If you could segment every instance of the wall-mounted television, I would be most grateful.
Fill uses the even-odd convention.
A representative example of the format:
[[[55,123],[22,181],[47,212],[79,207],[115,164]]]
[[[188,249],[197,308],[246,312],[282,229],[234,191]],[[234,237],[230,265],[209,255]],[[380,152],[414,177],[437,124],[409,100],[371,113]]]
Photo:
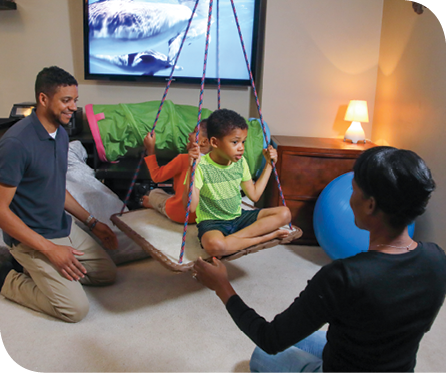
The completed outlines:
[[[84,0],[84,57],[85,79],[93,80],[164,82],[168,80],[196,1],[192,0]],[[213,0],[212,19],[206,71],[206,83],[216,84],[219,76],[222,85],[250,85],[250,80],[230,0]],[[197,84],[202,78],[209,5],[209,0],[200,0],[197,7],[174,71],[173,80],[177,82]],[[263,46],[263,39],[265,0],[233,0],[251,70],[255,80],[261,57]]]

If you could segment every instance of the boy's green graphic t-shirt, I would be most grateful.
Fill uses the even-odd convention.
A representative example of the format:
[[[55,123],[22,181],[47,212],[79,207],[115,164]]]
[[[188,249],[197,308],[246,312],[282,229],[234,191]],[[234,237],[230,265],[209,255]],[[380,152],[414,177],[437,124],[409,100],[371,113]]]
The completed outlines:
[[[231,220],[236,218],[241,215],[241,198],[240,186],[242,182],[250,180],[251,176],[247,162],[244,157],[239,161],[228,166],[223,166],[216,163],[211,159],[209,153],[202,157],[196,169],[194,183],[195,187],[200,189],[200,197],[196,212],[197,217],[196,222],[198,223],[205,220]]]

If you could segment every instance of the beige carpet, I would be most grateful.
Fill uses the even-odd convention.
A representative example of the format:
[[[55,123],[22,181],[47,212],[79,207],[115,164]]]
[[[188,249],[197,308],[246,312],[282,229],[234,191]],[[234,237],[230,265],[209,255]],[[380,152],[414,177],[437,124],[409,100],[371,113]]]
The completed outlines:
[[[86,288],[91,304],[89,315],[79,324],[67,324],[17,305],[0,296],[0,329],[3,342],[10,356],[21,366],[32,371],[46,372],[248,372],[248,362],[254,345],[235,325],[218,298],[212,292],[193,280],[188,273],[178,274],[170,272],[152,258],[119,267],[117,284],[104,288]],[[246,302],[269,320],[289,305],[321,265],[328,263],[329,259],[319,247],[293,246],[277,246],[227,263],[227,267],[234,287]],[[446,337],[446,311],[444,306],[433,328],[423,339],[418,357],[417,372],[446,371],[445,341]],[[0,372],[11,371],[12,367],[5,368],[5,359],[0,361]]]

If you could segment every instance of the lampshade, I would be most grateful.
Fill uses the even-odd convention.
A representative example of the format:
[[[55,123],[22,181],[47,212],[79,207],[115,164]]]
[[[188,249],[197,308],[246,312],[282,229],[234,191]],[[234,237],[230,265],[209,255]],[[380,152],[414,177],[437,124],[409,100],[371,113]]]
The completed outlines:
[[[347,121],[365,122],[369,122],[367,104],[368,103],[364,100],[351,100],[348,106],[346,114],[344,119]]]
[[[344,136],[344,141],[349,140],[353,143],[357,143],[359,141],[365,142],[365,134],[360,122],[369,122],[368,115],[367,102],[363,100],[351,100],[348,106],[345,118],[346,121],[350,121],[352,122],[350,126],[347,130]]]

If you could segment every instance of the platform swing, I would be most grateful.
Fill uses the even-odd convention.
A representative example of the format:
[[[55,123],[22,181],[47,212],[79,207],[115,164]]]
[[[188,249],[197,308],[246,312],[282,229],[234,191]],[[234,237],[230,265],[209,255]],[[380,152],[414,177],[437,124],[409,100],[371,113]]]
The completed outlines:
[[[196,162],[193,163],[187,208],[183,227],[163,216],[153,209],[142,209],[123,212],[132,192],[144,158],[143,151],[125,199],[121,212],[111,216],[111,220],[117,227],[169,270],[176,272],[182,272],[189,271],[199,256],[208,261],[211,257],[202,249],[197,237],[198,231],[195,225],[188,225],[192,190],[195,176]],[[291,230],[289,236],[284,239],[276,239],[244,249],[222,258],[222,260],[232,260],[254,252],[281,244],[288,243],[302,235],[302,230],[290,224],[287,228]],[[204,58],[197,123],[197,130],[195,140],[198,144],[198,138],[200,127],[205,79],[213,5],[213,0],[209,0],[209,7]],[[265,141],[269,145],[269,140],[262,114],[259,101],[246,51],[235,7],[234,0],[230,0],[242,47],[256,102]],[[196,0],[191,17],[188,23],[167,84],[151,132],[153,134],[171,83],[176,65],[199,2]],[[218,94],[218,109],[220,109],[220,98],[219,57],[219,0],[217,0],[217,72]],[[275,164],[272,160],[273,170],[283,205],[286,205]],[[181,248],[177,247],[181,235],[182,241]],[[243,208],[252,209],[253,207],[247,205]]]

